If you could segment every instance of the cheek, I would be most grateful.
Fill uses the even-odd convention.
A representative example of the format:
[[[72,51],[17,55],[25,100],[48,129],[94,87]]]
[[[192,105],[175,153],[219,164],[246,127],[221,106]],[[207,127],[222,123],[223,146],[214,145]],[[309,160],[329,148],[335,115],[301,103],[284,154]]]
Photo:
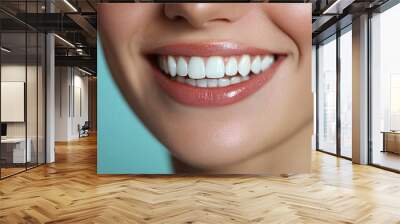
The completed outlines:
[[[312,14],[311,8],[311,4],[306,3],[302,3],[294,4],[272,4],[264,9],[265,11],[274,23],[295,40],[302,40],[307,38],[311,34]]]
[[[312,18],[311,3],[300,3],[296,4],[290,3],[288,4],[270,4],[264,8],[264,10],[270,19],[285,33],[294,41],[299,49],[301,54],[308,51],[308,48],[311,48],[312,32]]]
[[[124,95],[128,99],[135,102],[139,99],[145,98],[149,96],[143,94],[146,88],[150,88],[149,81],[143,73],[149,70],[147,64],[138,52],[140,52],[142,36],[146,35],[143,32],[149,22],[147,21],[152,21],[159,7],[154,4],[127,4],[119,3],[117,4],[100,4],[98,13],[100,32],[102,40],[108,63],[112,71],[113,77],[118,84]]]
[[[146,25],[150,23],[146,21],[152,21],[153,16],[157,6],[153,4],[100,4],[98,14],[100,31],[102,36],[102,40],[108,46],[110,45],[115,48],[119,48],[126,47],[126,45],[134,39],[140,39],[137,34],[141,34]]]

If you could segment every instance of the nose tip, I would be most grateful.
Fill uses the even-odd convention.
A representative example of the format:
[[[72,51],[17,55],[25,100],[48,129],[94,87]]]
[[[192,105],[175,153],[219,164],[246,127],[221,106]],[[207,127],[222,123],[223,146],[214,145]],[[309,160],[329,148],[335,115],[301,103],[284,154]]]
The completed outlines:
[[[233,22],[242,16],[245,10],[243,6],[242,10],[238,10],[238,5],[223,3],[176,3],[174,4],[166,4],[164,8],[164,13],[168,19],[173,20],[184,20],[188,22],[192,27],[199,28],[203,28],[208,26],[211,24],[221,23],[226,23]]]

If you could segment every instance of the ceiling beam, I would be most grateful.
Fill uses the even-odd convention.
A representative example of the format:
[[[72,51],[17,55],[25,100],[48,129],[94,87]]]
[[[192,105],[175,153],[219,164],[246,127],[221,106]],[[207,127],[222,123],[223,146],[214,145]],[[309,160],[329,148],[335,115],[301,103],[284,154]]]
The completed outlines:
[[[79,14],[68,14],[68,17],[72,20],[78,25],[82,28],[82,30],[86,32],[89,36],[90,38],[95,40],[97,35],[97,30],[88,22],[86,18]],[[95,45],[95,43],[91,43],[91,45]]]
[[[324,15],[333,15],[342,14],[345,9],[354,2],[356,1],[354,0],[337,0],[333,2],[324,9],[322,13]]]
[[[72,66],[87,67],[91,69],[92,71],[96,71],[97,63],[96,57],[86,56],[55,56],[55,65],[58,66]]]

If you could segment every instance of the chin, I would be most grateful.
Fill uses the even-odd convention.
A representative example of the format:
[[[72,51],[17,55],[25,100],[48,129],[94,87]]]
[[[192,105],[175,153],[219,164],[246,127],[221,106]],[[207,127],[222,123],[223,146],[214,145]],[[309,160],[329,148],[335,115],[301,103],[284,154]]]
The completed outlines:
[[[220,136],[212,138],[207,138],[206,142],[202,136],[190,137],[183,142],[172,139],[173,144],[168,147],[172,155],[176,158],[188,165],[203,170],[217,170],[227,166],[232,166],[255,153],[250,147],[251,147],[244,138],[238,138],[234,139],[228,134],[225,136]]]

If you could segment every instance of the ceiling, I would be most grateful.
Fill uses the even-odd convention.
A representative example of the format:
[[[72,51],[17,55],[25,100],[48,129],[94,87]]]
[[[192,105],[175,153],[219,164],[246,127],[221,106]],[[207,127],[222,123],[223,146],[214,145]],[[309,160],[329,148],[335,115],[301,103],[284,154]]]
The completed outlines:
[[[16,62],[25,58],[25,54],[28,59],[35,57],[36,51],[41,49],[44,44],[36,44],[36,39],[32,40],[38,33],[49,32],[53,32],[57,34],[55,41],[56,66],[78,66],[95,74],[96,72],[96,55],[97,15],[96,7],[98,0],[47,0],[47,6],[45,0],[0,0],[0,24],[2,32],[2,45],[13,51],[6,54],[2,53],[2,59]],[[25,32],[29,33],[25,40]]]
[[[341,29],[351,24],[353,17],[356,17],[363,13],[374,10],[378,8],[390,0],[310,0],[313,4],[313,44],[318,43],[332,35],[339,29]]]

